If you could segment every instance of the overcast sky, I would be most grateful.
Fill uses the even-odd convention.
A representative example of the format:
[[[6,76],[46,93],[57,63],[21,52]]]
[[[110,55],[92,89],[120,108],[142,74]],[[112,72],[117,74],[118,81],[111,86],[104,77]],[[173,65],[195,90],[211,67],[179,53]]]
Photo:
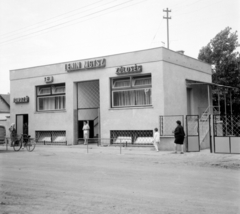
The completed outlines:
[[[175,51],[184,50],[186,55],[194,58],[198,57],[199,50],[209,42],[215,35],[228,26],[232,28],[232,32],[236,31],[240,32],[240,0],[113,0],[0,0],[0,94],[9,93],[10,89],[9,70],[31,67],[40,65],[51,64],[107,55],[164,46],[167,47],[167,20],[162,18],[167,14],[162,11],[167,9],[171,10],[169,23],[170,45],[170,49]]]

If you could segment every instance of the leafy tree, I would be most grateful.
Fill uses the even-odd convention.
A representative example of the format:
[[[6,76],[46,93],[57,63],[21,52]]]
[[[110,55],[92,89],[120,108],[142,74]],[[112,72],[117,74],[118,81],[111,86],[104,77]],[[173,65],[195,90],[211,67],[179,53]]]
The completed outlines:
[[[212,77],[213,83],[234,87],[234,89],[220,88],[213,90],[213,97],[214,105],[216,105],[217,99],[217,91],[218,89],[220,94],[221,100],[220,102],[221,106],[221,113],[225,113],[224,100],[224,93],[228,93],[227,97],[229,98],[231,93],[233,108],[233,114],[240,114],[240,54],[235,50],[239,47],[237,31],[232,33],[230,27],[227,27],[219,33],[205,46],[200,50],[198,57],[199,60],[203,61],[212,65],[213,74]],[[228,98],[227,103],[227,110],[226,108],[227,113],[230,113],[230,102]]]

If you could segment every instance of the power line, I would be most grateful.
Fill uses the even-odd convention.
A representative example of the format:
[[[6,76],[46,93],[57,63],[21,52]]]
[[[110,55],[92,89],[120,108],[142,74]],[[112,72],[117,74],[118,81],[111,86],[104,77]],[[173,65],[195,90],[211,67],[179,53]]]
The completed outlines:
[[[96,3],[100,2],[104,0],[100,0],[100,1],[90,4],[74,10],[58,15],[45,20],[39,22],[33,25],[28,26],[18,29],[14,31],[9,32],[4,34],[1,34],[0,37],[10,34],[15,33],[19,31],[25,30],[25,29],[33,27],[42,23],[48,22],[49,20],[56,19],[58,17],[65,16],[65,15],[73,12],[76,11],[82,10],[82,9],[90,6],[94,4],[98,4]]]
[[[152,30],[150,29],[143,29],[136,31],[134,29],[134,31],[130,33],[125,33],[118,36],[120,37],[114,37],[114,38],[110,36],[106,37],[101,38],[103,39],[98,39],[94,40],[94,43],[99,43],[97,42],[108,40],[108,41],[111,40],[116,40],[122,38],[120,39],[127,37],[136,37],[136,35],[140,35],[144,32],[149,32]],[[52,53],[59,52],[57,51],[62,50],[62,47],[60,47],[51,51],[50,52]],[[43,51],[30,51],[26,52],[23,52],[28,54],[35,53],[39,53]],[[7,55],[7,57],[11,57],[16,56],[19,54],[17,53],[18,54],[13,54]],[[83,46],[88,46],[88,44],[83,41],[84,45]],[[76,47],[76,45],[73,45],[73,47]],[[48,48],[47,52],[49,52],[49,50]],[[0,58],[1,56],[1,51],[0,53]],[[6,57],[5,53],[4,56],[5,57]],[[82,47],[82,45],[80,46]],[[69,45],[68,47],[70,47]]]
[[[76,20],[89,16],[99,13],[103,11],[104,11],[123,5],[135,0],[131,0],[108,8],[106,8],[102,10],[89,14],[88,14],[77,19],[73,19],[73,20],[62,23],[58,25],[52,26],[48,28],[47,28],[27,34],[17,38],[12,39],[2,42],[0,42],[0,45],[3,44],[11,42],[11,41],[22,40],[21,38],[25,39],[33,36],[30,36],[37,33],[40,33],[47,30],[51,29],[56,30],[56,29],[52,29],[57,27],[73,21]],[[146,1],[148,0],[144,0],[142,1],[137,3],[124,7],[121,8],[116,10],[111,11],[107,13],[84,20],[78,22],[72,24],[75,24],[90,20],[91,19],[116,11],[136,5]],[[65,26],[62,27],[58,28],[57,29],[58,29],[69,26],[69,25]],[[45,33],[47,33],[46,31]]]
[[[100,10],[96,12],[85,15],[76,19],[73,19],[59,24],[51,26],[52,27],[47,27],[47,28],[36,31],[25,35],[21,36],[17,38],[12,38],[14,39],[7,40],[3,42],[0,42],[0,44],[1,44],[11,41],[21,38],[34,34],[42,32],[50,29],[55,28],[59,26],[61,26],[76,20],[82,19],[82,18],[90,16],[101,12],[104,11],[108,10],[112,8],[117,7],[119,6],[127,3],[132,1],[134,0],[129,0],[129,1],[122,3],[108,8],[102,9],[104,10]]]
[[[150,46],[152,44],[155,39],[156,36],[161,26],[163,19],[162,19],[160,24],[152,40]]]
[[[10,32],[12,33],[6,33],[8,34],[14,34],[13,36],[15,36],[15,34],[16,32],[21,31],[23,31],[24,29],[31,28],[27,30],[23,33],[26,33],[26,31],[30,31],[34,29],[36,28],[40,28],[40,30],[42,25],[38,26],[36,25],[40,25],[39,24],[44,22],[48,22],[48,20],[46,20],[43,21],[38,23],[34,25],[20,29],[16,31]],[[47,24],[51,24],[51,22],[55,22],[60,20],[65,19],[69,17],[71,17],[76,15],[78,14],[74,14],[72,15],[68,15],[70,16],[63,17],[57,20],[53,20],[48,23],[44,24],[46,25]],[[104,5],[113,3],[111,2],[107,2],[107,3],[100,5],[96,7],[91,8],[83,11],[81,12],[85,12],[96,8],[101,7]],[[3,37],[9,37],[8,35],[4,34],[6,35],[1,37],[5,38]],[[65,13],[66,14],[71,12],[72,11]],[[80,19],[78,18],[76,19],[72,19],[75,20]],[[62,16],[63,15],[60,15],[56,17]],[[55,18],[53,18],[49,19],[50,20]],[[81,9],[76,9],[78,10],[82,9],[80,8]],[[71,21],[70,19],[69,21]],[[44,25],[43,27],[45,27]],[[30,33],[32,32],[28,32]],[[11,36],[11,35],[10,36],[11,38]]]

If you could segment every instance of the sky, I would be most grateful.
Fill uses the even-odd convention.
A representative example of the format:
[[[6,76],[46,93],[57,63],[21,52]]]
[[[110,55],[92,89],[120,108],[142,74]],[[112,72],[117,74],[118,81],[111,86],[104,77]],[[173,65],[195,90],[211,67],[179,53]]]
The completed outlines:
[[[168,15],[163,10],[170,10],[169,15],[169,49],[176,51],[183,50],[185,55],[195,58],[197,58],[200,49],[205,46],[221,31],[227,27],[231,27],[233,32],[238,31],[238,36],[240,31],[240,0],[33,0],[0,0],[0,94],[5,94],[10,93],[10,80],[9,71],[11,70],[83,59],[99,57],[109,55],[153,48],[158,47],[167,47],[167,19],[162,19]]]

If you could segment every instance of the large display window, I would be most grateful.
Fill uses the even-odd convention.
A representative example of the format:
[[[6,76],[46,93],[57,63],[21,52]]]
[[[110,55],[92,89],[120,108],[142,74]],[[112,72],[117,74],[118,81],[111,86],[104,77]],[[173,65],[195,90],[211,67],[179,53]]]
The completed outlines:
[[[38,86],[37,89],[37,111],[54,111],[65,110],[65,84],[53,84],[55,85],[50,85]]]
[[[130,107],[139,106],[147,106],[152,105],[152,81],[150,73],[149,75],[143,75],[115,78],[111,79],[111,83],[112,103],[112,108]]]

